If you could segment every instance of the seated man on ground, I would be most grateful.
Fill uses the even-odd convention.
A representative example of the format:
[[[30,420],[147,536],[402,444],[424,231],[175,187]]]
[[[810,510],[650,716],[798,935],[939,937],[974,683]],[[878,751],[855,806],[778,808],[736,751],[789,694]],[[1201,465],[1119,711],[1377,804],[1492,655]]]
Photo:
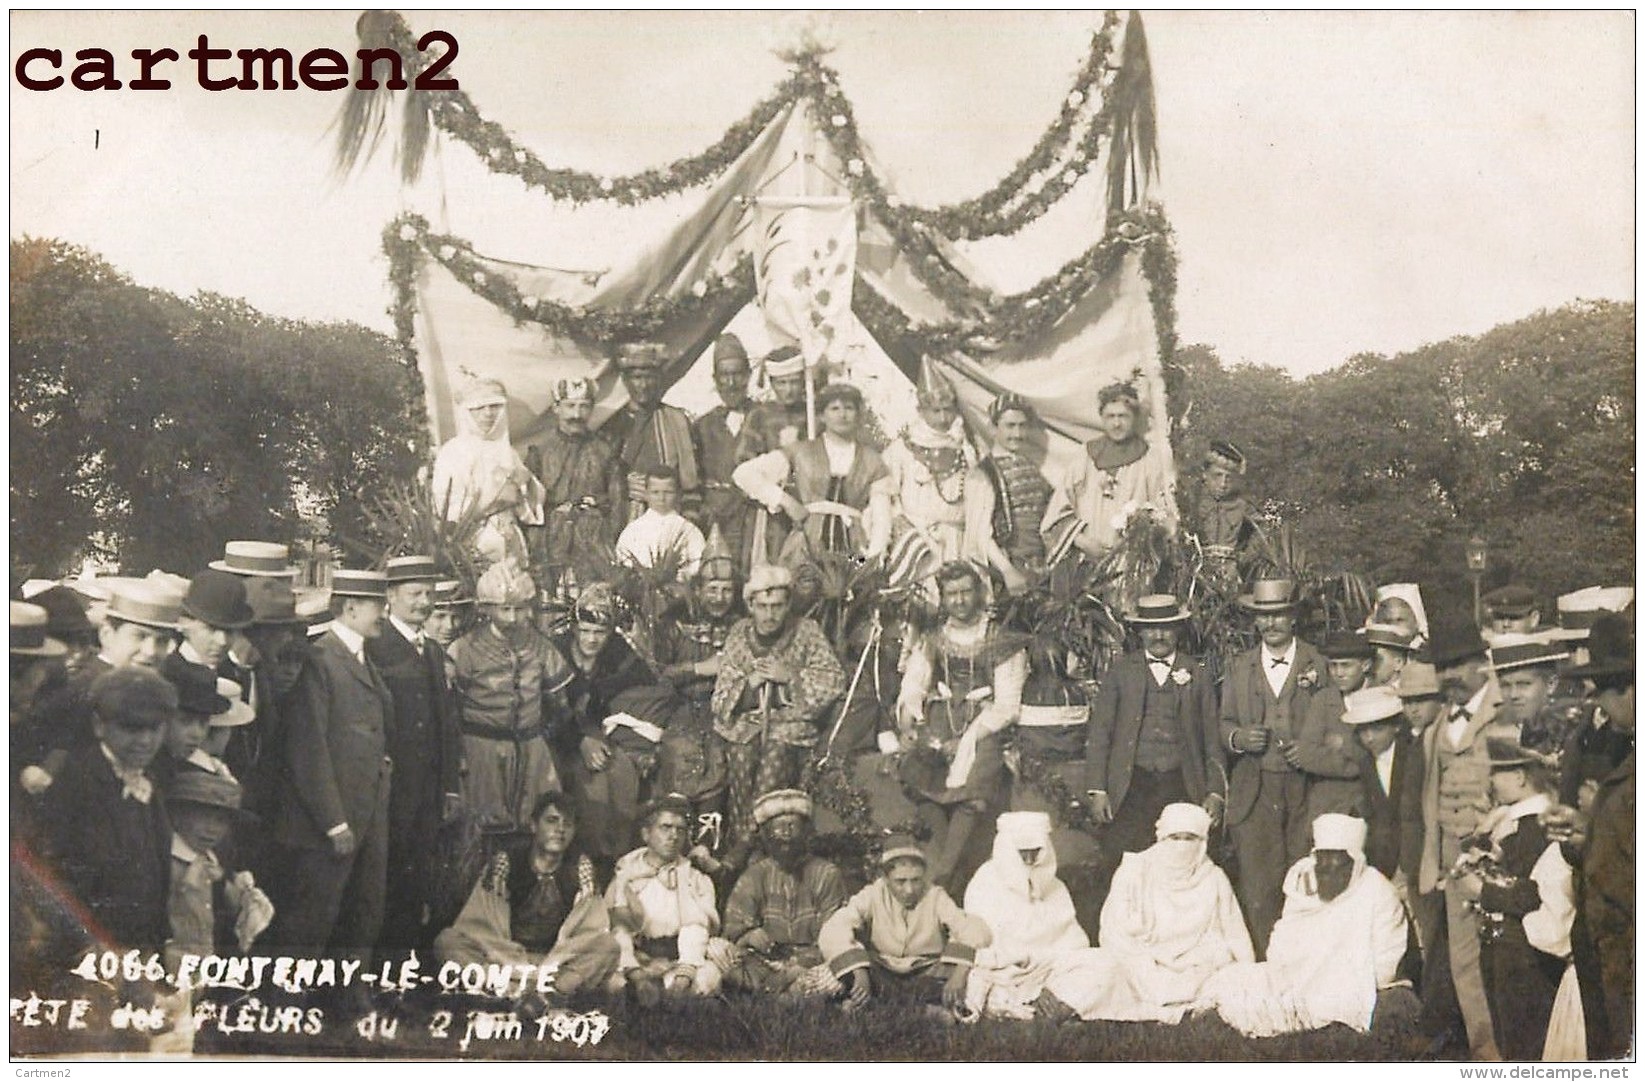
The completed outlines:
[[[568,996],[585,989],[601,989],[616,972],[620,947],[610,931],[610,922],[593,861],[572,849],[577,827],[577,809],[562,794],[543,792],[532,809],[531,834],[498,851],[487,864],[455,923],[435,937],[432,953],[439,963],[557,966],[553,990],[556,996]]]
[[[822,925],[817,944],[836,978],[850,983],[844,1008],[858,1010],[872,997],[942,1006],[955,1011],[964,1006],[967,980],[978,950],[992,941],[987,923],[961,909],[941,887],[928,884],[926,855],[910,836],[889,838],[880,860],[882,875],[851,898]]]
[[[641,831],[645,845],[620,858],[606,895],[614,936],[622,953],[617,966],[643,1006],[654,1006],[665,992],[711,996],[719,990],[725,971],[730,968],[733,952],[729,942],[714,936],[720,925],[713,882],[682,854],[689,830],[691,809],[684,797],[671,793],[648,808]]]
[[[1365,860],[1366,822],[1355,817],[1332,813],[1319,816],[1313,823],[1314,851],[1294,864],[1286,874],[1284,910],[1271,935],[1265,962],[1225,967],[1207,982],[1200,995],[1200,1006],[1216,1010],[1226,1022],[1250,1037],[1307,1031],[1340,1022],[1360,1032],[1368,1032],[1378,1008],[1390,1002],[1383,992],[1395,989],[1396,971],[1408,944],[1405,912],[1391,884]]]
[[[1213,818],[1198,804],[1182,802],[1167,805],[1156,820],[1154,845],[1140,852],[1124,854],[1101,914],[1100,951],[1105,966],[1087,967],[1054,976],[1046,991],[1082,1019],[1137,1020],[1176,1023],[1198,996],[1202,985],[1224,967],[1255,960],[1251,940],[1227,876],[1207,856],[1207,841]],[[1056,1004],[1042,1004],[1055,1017]]]
[[[725,915],[725,938],[737,947],[737,962],[726,978],[730,986],[758,992],[820,995],[841,989],[824,962],[816,941],[823,922],[845,903],[847,894],[839,869],[829,861],[809,855],[813,804],[810,796],[798,789],[784,789],[766,793],[756,801],[753,812],[764,856],[754,861],[738,880],[729,897]]]

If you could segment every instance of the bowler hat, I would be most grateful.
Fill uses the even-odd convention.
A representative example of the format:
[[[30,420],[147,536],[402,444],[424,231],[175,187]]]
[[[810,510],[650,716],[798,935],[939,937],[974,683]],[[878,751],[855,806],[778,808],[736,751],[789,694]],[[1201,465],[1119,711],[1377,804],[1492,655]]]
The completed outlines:
[[[1635,667],[1635,636],[1632,620],[1617,613],[1606,613],[1596,620],[1590,631],[1588,646],[1590,662],[1567,670],[1567,675],[1590,678],[1633,674]]]
[[[174,651],[161,663],[160,672],[176,689],[179,709],[188,713],[210,716],[226,712],[231,705],[230,700],[218,692],[218,678],[209,667],[189,661]]]
[[[1455,623],[1434,628],[1430,646],[1432,662],[1437,669],[1443,669],[1473,657],[1484,657],[1488,651],[1477,627],[1470,623]]]
[[[1167,625],[1185,622],[1190,618],[1188,612],[1181,607],[1173,594],[1144,595],[1137,602],[1135,614],[1127,618],[1129,623],[1137,625]]]
[[[1345,630],[1330,631],[1322,637],[1318,645],[1321,654],[1329,660],[1348,659],[1368,660],[1374,656],[1373,646],[1364,635]]]
[[[432,557],[419,555],[392,557],[385,562],[384,569],[388,584],[394,584],[412,582],[435,582],[438,578],[435,562]]]
[[[73,590],[61,585],[54,585],[29,599],[32,603],[45,609],[47,616],[46,632],[59,640],[69,640],[96,636],[96,628],[87,615],[86,605]]]
[[[67,647],[61,642],[46,635],[49,616],[45,607],[26,602],[10,601],[10,654],[46,658],[62,656],[67,653]]]
[[[383,572],[337,568],[332,570],[331,585],[331,594],[335,597],[348,597],[380,599],[386,598],[387,576]]]
[[[266,576],[284,578],[294,578],[295,570],[291,565],[288,546],[272,542],[235,540],[226,542],[223,559],[207,564],[210,569],[227,572],[243,576]]]
[[[255,615],[247,600],[247,591],[243,580],[231,573],[209,569],[200,573],[190,580],[182,602],[182,613],[213,627],[232,630],[245,628],[252,624]]]
[[[1250,593],[1241,595],[1238,600],[1239,606],[1253,613],[1275,613],[1292,611],[1296,606],[1295,585],[1290,579],[1267,579],[1254,582]]]

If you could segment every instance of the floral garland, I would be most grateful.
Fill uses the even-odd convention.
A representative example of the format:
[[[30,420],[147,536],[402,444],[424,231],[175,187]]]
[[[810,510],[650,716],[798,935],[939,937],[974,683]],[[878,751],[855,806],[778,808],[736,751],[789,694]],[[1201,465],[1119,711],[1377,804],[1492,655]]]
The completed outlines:
[[[537,323],[564,337],[608,344],[644,340],[669,323],[697,311],[740,307],[754,296],[752,258],[744,256],[728,274],[698,280],[687,293],[674,297],[653,297],[634,307],[613,309],[572,306],[546,298],[523,294],[511,279],[488,268],[467,242],[454,236],[434,233],[424,217],[409,212],[395,219],[384,229],[383,244],[391,265],[390,277],[396,289],[396,301],[390,312],[403,342],[410,343],[415,311],[413,281],[418,260],[431,257],[477,295],[483,297],[520,324]],[[403,346],[414,365],[415,357],[408,344]]]
[[[1162,360],[1173,357],[1176,343],[1174,322],[1175,260],[1169,227],[1158,207],[1150,205],[1115,216],[1108,234],[1101,241],[1028,290],[996,300],[973,317],[932,324],[916,324],[859,276],[853,295],[853,310],[877,339],[896,342],[914,356],[958,351],[971,355],[985,355],[1047,331],[1059,321],[1103,279],[1116,271],[1128,250],[1141,249],[1143,273],[1147,277]]]
[[[785,57],[795,66],[788,78],[703,152],[627,176],[605,176],[574,169],[550,168],[499,125],[484,118],[464,91],[422,91],[426,120],[476,153],[492,171],[515,176],[554,199],[575,204],[606,200],[629,206],[667,196],[704,183],[723,173],[785,109],[806,98],[830,121],[822,131],[846,167],[848,184],[911,250],[930,246],[914,243],[915,230],[930,230],[963,240],[1014,233],[1038,218],[1095,167],[1098,151],[1116,112],[1109,89],[1114,36],[1120,25],[1118,12],[1108,11],[1054,121],[1022,160],[986,193],[962,202],[931,208],[905,207],[866,166],[851,107],[839,84],[838,73],[821,62],[825,49],[814,45]],[[396,48],[415,72],[424,61],[412,32],[399,13],[386,12],[362,29],[362,44]],[[1072,140],[1089,103],[1101,98],[1102,104],[1077,143]],[[362,150],[357,146],[344,156],[351,162]]]

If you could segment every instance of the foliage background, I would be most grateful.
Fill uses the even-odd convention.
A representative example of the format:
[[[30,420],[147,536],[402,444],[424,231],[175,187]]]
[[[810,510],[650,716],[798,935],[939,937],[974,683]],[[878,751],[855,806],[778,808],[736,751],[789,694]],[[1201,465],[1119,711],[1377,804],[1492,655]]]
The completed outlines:
[[[93,253],[57,241],[26,238],[11,243],[11,576],[71,574],[85,555],[119,556],[123,571],[199,569],[235,536],[283,539],[360,536],[372,494],[412,479],[429,454],[417,376],[400,363],[394,341],[357,325],[303,323],[270,316],[212,293],[186,298],[137,285]],[[1635,482],[1634,305],[1609,301],[1580,301],[1469,337],[1457,337],[1392,357],[1361,353],[1328,372],[1298,380],[1273,367],[1225,364],[1206,344],[1178,348],[1180,428],[1175,437],[1180,472],[1189,485],[1210,438],[1231,438],[1249,455],[1248,493],[1291,525],[1320,573],[1356,570],[1377,582],[1422,581],[1431,609],[1467,602],[1463,544],[1476,531],[1491,543],[1487,588],[1512,576],[1547,598],[1582,586],[1633,582]]]

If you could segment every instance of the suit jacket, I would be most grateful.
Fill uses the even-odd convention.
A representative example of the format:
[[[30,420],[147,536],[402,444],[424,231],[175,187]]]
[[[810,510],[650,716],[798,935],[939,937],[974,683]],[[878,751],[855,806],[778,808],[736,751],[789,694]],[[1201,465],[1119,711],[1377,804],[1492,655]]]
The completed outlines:
[[[335,634],[328,632],[317,640],[287,704],[284,795],[277,836],[286,845],[302,848],[329,848],[328,830],[346,822],[357,837],[384,826],[378,811],[388,794],[390,768],[387,753],[393,703],[390,693],[373,666],[361,664]]]
[[[1392,880],[1396,874],[1404,874],[1414,892],[1423,844],[1422,788],[1424,775],[1422,746],[1406,727],[1402,726],[1396,739],[1389,788],[1384,792],[1372,754],[1356,741],[1360,768],[1359,778],[1360,796],[1353,810],[1367,820],[1368,827],[1366,850],[1367,863]]]
[[[1436,888],[1440,876],[1450,870],[1440,867],[1439,787],[1440,781],[1440,741],[1448,724],[1448,710],[1425,729],[1423,736],[1423,766],[1422,810],[1424,825],[1424,844],[1419,870],[1419,892],[1426,893]],[[1491,677],[1479,709],[1469,721],[1459,745],[1465,755],[1485,756],[1485,732],[1496,720],[1502,701],[1495,679]],[[1517,731],[1507,735],[1517,736]]]
[[[122,796],[123,786],[96,742],[73,751],[43,797],[42,819],[46,859],[111,942],[106,947],[160,950],[169,935],[168,906],[171,828],[161,790],[157,784],[147,806]]]
[[[1343,722],[1344,696],[1327,681],[1312,697],[1305,715],[1302,730],[1295,735],[1299,767],[1308,776],[1307,817],[1310,822],[1320,814],[1346,811],[1359,801],[1361,791],[1360,780],[1361,748],[1352,728]]]
[[[1270,702],[1289,716],[1293,737],[1303,733],[1309,706],[1317,693],[1327,685],[1328,675],[1325,659],[1315,647],[1299,638],[1290,672],[1276,701],[1263,670],[1263,646],[1259,645],[1235,656],[1225,672],[1220,711],[1220,740],[1222,748],[1230,752],[1229,789],[1226,821],[1230,826],[1243,822],[1254,806],[1259,788],[1262,756],[1232,752],[1229,741],[1237,728],[1261,725]],[[1299,687],[1299,677],[1313,671],[1313,688]]]
[[[390,799],[390,817],[396,837],[403,832],[426,840],[441,823],[445,794],[458,792],[462,750],[456,708],[437,644],[427,639],[421,651],[391,623],[386,621],[381,635],[365,643],[365,652],[390,693],[394,712],[387,742],[394,773]]]
[[[1128,791],[1142,728],[1145,692],[1153,680],[1144,650],[1136,650],[1118,659],[1102,682],[1092,703],[1087,744],[1088,787],[1106,789],[1112,809],[1121,806]],[[1177,695],[1183,729],[1183,779],[1190,801],[1201,803],[1209,793],[1225,795],[1227,787],[1223,750],[1219,735],[1215,691],[1209,675],[1202,662],[1178,652],[1175,668],[1188,670],[1192,679],[1181,687],[1168,678],[1164,689],[1155,693]]]

